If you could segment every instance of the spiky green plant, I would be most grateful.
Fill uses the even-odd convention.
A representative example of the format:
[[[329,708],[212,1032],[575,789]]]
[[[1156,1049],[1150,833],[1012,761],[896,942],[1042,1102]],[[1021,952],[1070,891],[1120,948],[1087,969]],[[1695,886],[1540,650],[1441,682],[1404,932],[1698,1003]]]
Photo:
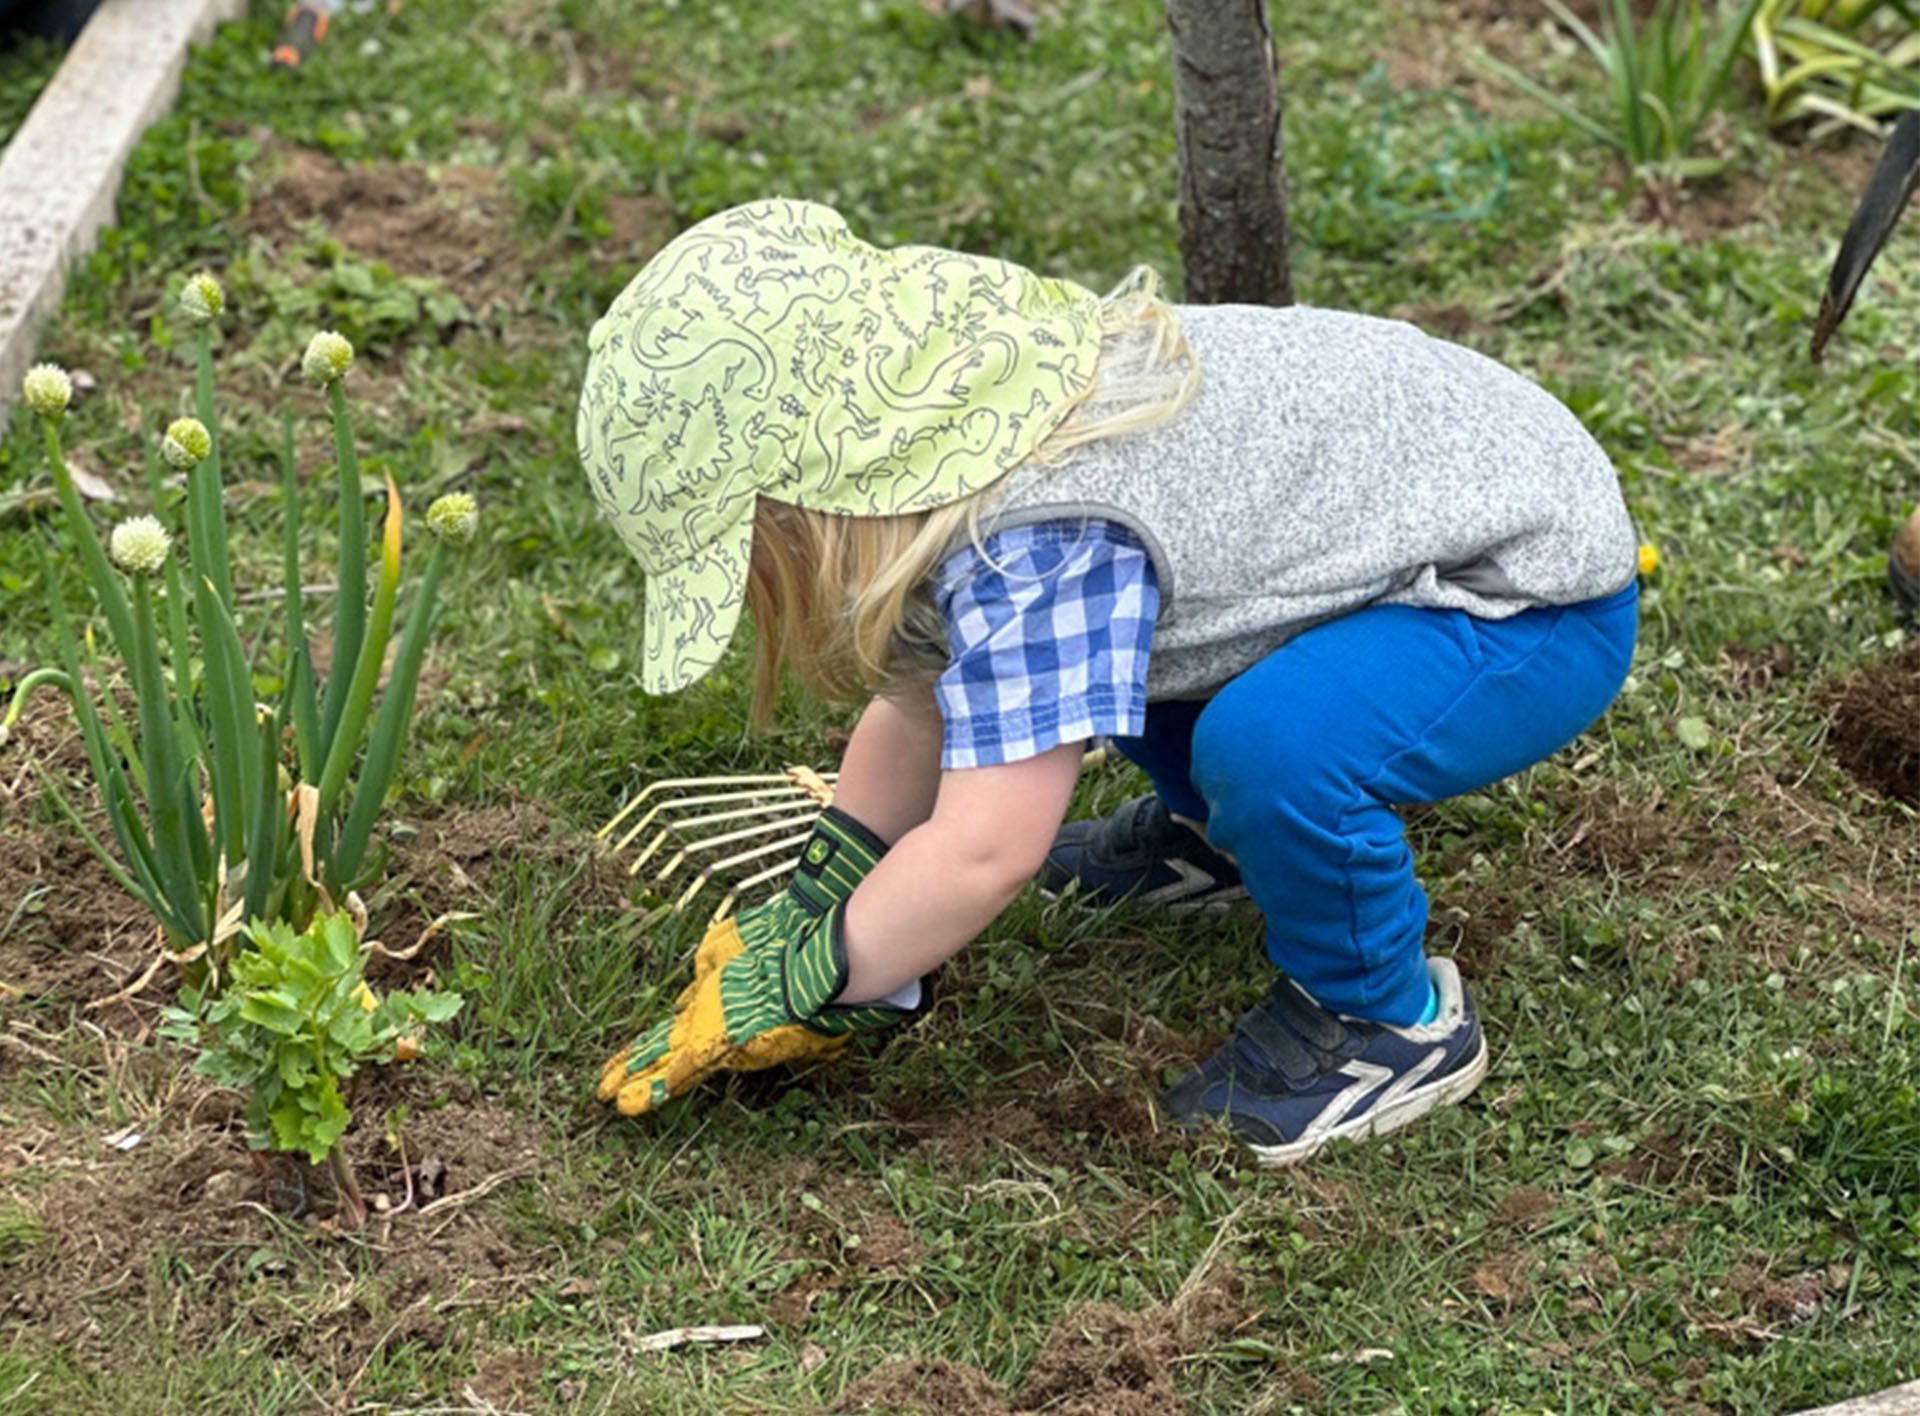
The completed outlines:
[[[1720,172],[1727,162],[1695,153],[1699,132],[1720,103],[1754,17],[1765,0],[1723,0],[1709,9],[1698,0],[1659,0],[1644,21],[1636,21],[1629,0],[1603,0],[1599,33],[1559,0],[1544,0],[1545,5],[1599,63],[1609,82],[1606,108],[1592,113],[1546,88],[1533,78],[1486,54],[1479,57],[1486,67],[1590,137],[1616,151],[1639,182],[1671,184]]]
[[[1765,95],[1769,122],[1780,127],[1808,121],[1817,133],[1851,126],[1880,136],[1888,119],[1920,105],[1920,7],[1911,0],[1764,0],[1751,25],[1751,47]]]
[[[238,631],[222,492],[211,339],[225,297],[211,275],[188,280],[178,306],[195,326],[196,417],[176,420],[146,460],[154,513],[120,523],[103,548],[66,466],[59,431],[72,389],[64,373],[46,364],[29,372],[22,392],[39,419],[69,541],[90,583],[121,671],[113,675],[65,610],[56,558],[42,554],[63,662],[34,683],[56,683],[70,692],[116,853],[109,850],[54,783],[55,800],[118,882],[151,911],[178,950],[219,960],[244,921],[283,922],[302,930],[321,906],[345,899],[367,871],[370,836],[400,759],[448,550],[471,541],[477,520],[471,497],[444,497],[427,516],[437,537],[399,628],[404,518],[399,492],[389,477],[378,561],[369,581],[360,471],[343,383],[352,347],[337,333],[315,335],[302,366],[329,397],[338,475],[339,558],[333,618],[333,671],[321,682],[309,646],[300,571],[301,524],[291,419],[282,438],[284,536],[280,634],[259,634],[251,659]],[[162,483],[162,462],[185,474],[185,568],[180,561]],[[255,703],[255,669],[265,667],[286,686],[276,704]],[[130,691],[134,712],[122,716],[115,683]],[[398,635],[384,693],[377,693],[383,664]]]

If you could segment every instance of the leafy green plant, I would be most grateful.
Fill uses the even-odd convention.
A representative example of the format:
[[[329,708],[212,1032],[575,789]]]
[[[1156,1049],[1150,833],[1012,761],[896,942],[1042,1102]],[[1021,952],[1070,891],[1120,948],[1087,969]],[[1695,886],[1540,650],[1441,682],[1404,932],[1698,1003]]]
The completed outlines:
[[[1703,125],[1717,108],[1754,17],[1766,0],[1734,0],[1719,5],[1710,18],[1700,0],[1659,0],[1643,23],[1636,23],[1629,0],[1605,0],[1601,32],[1597,32],[1560,0],[1543,0],[1547,7],[1599,63],[1608,79],[1609,106],[1604,114],[1591,114],[1511,66],[1483,54],[1484,65],[1590,137],[1614,149],[1642,182],[1674,183],[1719,173],[1727,161],[1698,155],[1693,151]]]
[[[1778,127],[1809,120],[1819,132],[1850,126],[1881,135],[1884,121],[1920,103],[1920,7],[1911,0],[1764,0],[1751,25],[1752,48],[1765,95],[1768,121]]]
[[[179,953],[217,965],[243,921],[285,921],[296,928],[346,896],[366,876],[371,835],[404,745],[448,549],[472,541],[478,510],[463,493],[440,498],[426,516],[437,536],[402,626],[396,630],[404,517],[399,492],[389,477],[378,562],[370,577],[360,472],[343,381],[354,357],[350,343],[335,332],[314,335],[301,367],[329,398],[339,484],[339,527],[331,675],[317,674],[306,630],[299,503],[290,419],[283,436],[284,528],[280,633],[261,633],[251,654],[238,631],[221,482],[210,329],[225,303],[213,278],[197,274],[184,287],[179,308],[196,325],[196,417],[175,420],[146,461],[154,514],[124,520],[103,549],[65,464],[59,428],[72,392],[65,372],[46,364],[29,371],[22,391],[41,421],[45,450],[68,531],[118,654],[133,711],[123,714],[116,680],[66,614],[55,562],[41,552],[62,658],[55,681],[73,697],[91,769],[118,854],[111,853],[56,786],[52,795],[119,884],[149,908]],[[186,570],[177,556],[161,462],[185,474]],[[269,679],[284,685],[277,705],[256,704],[253,684]],[[374,710],[383,667],[387,685]]]
[[[394,1059],[397,1049],[416,1043],[421,1028],[453,1018],[464,1002],[456,993],[394,991],[377,998],[364,980],[365,955],[351,917],[343,911],[318,916],[300,933],[283,923],[248,925],[245,944],[232,958],[230,983],[216,999],[189,987],[163,1016],[164,1035],[202,1049],[193,1070],[223,1085],[247,1090],[249,1140],[256,1149],[292,1152],[328,1165],[354,1224],[364,1223],[366,1207],[341,1141],[351,1119],[343,1086],[365,1066]]]

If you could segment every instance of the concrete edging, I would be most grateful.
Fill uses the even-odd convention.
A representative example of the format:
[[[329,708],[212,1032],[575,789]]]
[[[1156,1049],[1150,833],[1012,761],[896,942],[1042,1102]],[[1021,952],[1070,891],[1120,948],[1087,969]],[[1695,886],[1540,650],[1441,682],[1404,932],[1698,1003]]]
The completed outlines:
[[[1799,1416],[1920,1416],[1920,1380],[1832,1405],[1799,1413]]]
[[[21,376],[33,360],[41,324],[58,307],[70,263],[91,250],[100,229],[111,222],[125,162],[146,128],[171,107],[191,45],[209,36],[219,22],[244,14],[247,0],[103,0],[0,157],[0,415],[15,401]]]

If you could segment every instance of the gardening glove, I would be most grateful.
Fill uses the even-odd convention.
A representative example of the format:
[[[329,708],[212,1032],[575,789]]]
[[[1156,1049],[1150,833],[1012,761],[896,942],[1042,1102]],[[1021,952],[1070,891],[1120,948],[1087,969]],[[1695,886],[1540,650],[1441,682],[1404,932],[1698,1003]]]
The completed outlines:
[[[852,817],[830,805],[818,819],[788,888],[775,898],[710,927],[695,956],[693,981],[683,990],[675,1004],[676,1015],[692,1003],[708,979],[747,948],[749,940],[769,943],[788,939],[833,906],[848,899],[884,853],[886,845]],[[727,1054],[715,1065],[724,1070],[750,1070],[837,1053],[845,1044],[845,1038],[815,1037],[811,1051],[793,1051],[793,1040],[759,1040]],[[675,1020],[670,1017],[614,1056],[606,1065],[597,1092],[600,1100],[613,1100],[643,1064],[634,1058],[657,1058],[665,1048]]]
[[[723,921],[709,957],[719,965],[699,979],[674,1017],[654,1027],[608,1066],[597,1093],[630,1116],[653,1110],[720,1069],[745,1070],[838,1056],[854,1033],[894,1025],[924,1010],[883,1003],[836,1005],[831,1002],[845,988],[848,966],[842,930],[844,905],[836,903],[823,915],[802,918],[776,911],[751,912],[737,921]]]
[[[744,921],[763,912],[777,912],[787,917],[772,932],[823,914],[833,905],[848,900],[887,849],[885,843],[852,816],[829,804],[816,820],[810,838],[783,893],[738,915]],[[694,977],[675,1002],[676,1011],[690,1002],[703,980],[737,953],[737,934],[724,929],[728,921],[718,921],[709,928],[694,958]]]

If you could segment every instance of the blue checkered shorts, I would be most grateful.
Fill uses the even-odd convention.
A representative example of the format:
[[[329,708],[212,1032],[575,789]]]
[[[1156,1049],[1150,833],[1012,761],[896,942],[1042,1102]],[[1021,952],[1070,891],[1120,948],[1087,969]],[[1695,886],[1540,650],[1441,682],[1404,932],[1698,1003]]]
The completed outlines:
[[[951,555],[935,572],[936,599],[948,628],[950,661],[934,689],[944,721],[943,768],[950,770],[1009,763],[1039,755],[1056,746],[1100,736],[1137,736],[1144,730],[1149,647],[1160,600],[1152,563],[1138,537],[1114,522],[1044,522],[1000,532]]]

